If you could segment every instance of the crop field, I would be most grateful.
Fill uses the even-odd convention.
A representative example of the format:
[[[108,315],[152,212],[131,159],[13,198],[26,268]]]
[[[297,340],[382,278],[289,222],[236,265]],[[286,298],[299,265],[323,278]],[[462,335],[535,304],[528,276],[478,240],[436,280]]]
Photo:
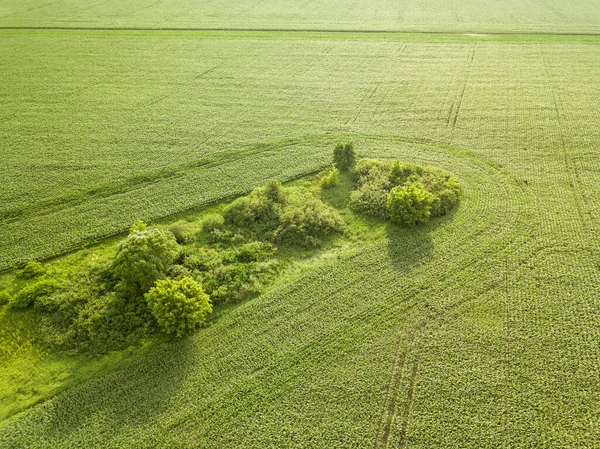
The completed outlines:
[[[153,223],[244,194],[271,177],[287,181],[311,174],[328,164],[336,142],[352,140],[359,156],[437,166],[453,174],[463,186],[464,200],[452,215],[413,230],[389,226],[384,238],[327,259],[260,296],[234,307],[189,338],[168,340],[148,349],[123,369],[96,376],[0,423],[0,448],[91,447],[408,448],[600,448],[600,130],[600,35],[600,7],[593,1],[423,2],[310,2],[292,8],[287,2],[210,2],[202,6],[174,0],[143,7],[142,2],[37,1],[0,2],[0,126],[0,272],[30,260],[49,259],[125,232],[137,218]],[[273,31],[153,30],[141,28],[269,28]],[[360,33],[360,29],[426,31],[433,33]],[[301,28],[357,32],[280,31]],[[49,27],[82,29],[22,29],[18,27]]]
[[[18,27],[127,28],[200,28],[271,29],[362,30],[438,31],[451,32],[505,32],[596,33],[600,31],[600,6],[595,0],[530,0],[526,1],[512,0],[501,1],[477,0],[464,1],[444,0],[408,0],[404,1],[380,0],[330,0],[326,1],[308,0],[300,2],[291,0],[252,1],[248,0],[215,0],[207,2],[183,0],[163,0],[148,2],[137,0],[63,0],[48,2],[44,0],[30,0],[20,1],[0,0],[0,26]]]

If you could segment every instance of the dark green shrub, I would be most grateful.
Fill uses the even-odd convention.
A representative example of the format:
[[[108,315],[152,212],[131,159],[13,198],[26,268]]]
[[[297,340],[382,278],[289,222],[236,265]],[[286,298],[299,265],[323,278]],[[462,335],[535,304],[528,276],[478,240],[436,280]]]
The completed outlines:
[[[327,237],[342,230],[345,224],[343,220],[336,210],[326,205],[321,201],[313,197],[307,197],[302,204],[297,205],[293,205],[287,208],[281,218],[280,224],[275,233],[275,240],[280,243],[298,246],[313,247],[320,246],[322,238]]]
[[[8,292],[4,291],[1,291],[0,294],[0,307],[11,302],[12,297],[11,296]]]
[[[189,229],[189,226],[186,226],[184,223],[178,222],[169,226],[168,229],[174,236],[178,244],[183,245],[191,243],[195,238],[193,231]]]
[[[41,280],[33,284],[28,285],[19,291],[12,299],[10,303],[11,307],[15,309],[24,309],[34,304],[36,308],[43,310],[48,308],[51,303],[51,295],[55,292],[58,287],[57,281],[52,280]]]
[[[183,265],[189,270],[206,271],[212,270],[222,264],[221,255],[213,249],[199,248],[198,250],[186,255]]]
[[[431,207],[435,197],[423,187],[421,183],[412,183],[405,186],[400,186],[393,188],[390,192],[387,204],[387,208],[390,219],[395,223],[407,226],[413,226],[419,223],[424,223],[428,222],[431,214]]]
[[[434,195],[434,200],[432,204],[431,217],[437,217],[445,215],[451,211],[455,207],[459,204],[462,196],[462,191],[460,186],[456,180],[440,170],[431,168],[425,169],[421,178],[421,182],[427,190]]]
[[[155,285],[145,296],[149,308],[162,331],[169,334],[174,332],[177,336],[181,336],[194,330],[206,320],[207,315],[212,312],[212,307],[208,296],[203,290],[202,286],[191,278],[186,277],[180,280],[158,280]]]
[[[31,261],[22,269],[16,272],[16,278],[25,280],[30,279],[41,276],[45,273],[45,269],[40,263],[35,261]]]
[[[257,227],[263,230],[276,228],[281,214],[286,201],[286,195],[279,181],[273,180],[268,182],[265,186],[254,189],[250,195],[239,198],[232,203],[225,209],[224,214],[225,223],[241,227]]]
[[[403,185],[411,181],[418,181],[423,172],[423,168],[416,166],[412,164],[401,163],[400,161],[395,161],[390,165],[389,182],[391,188]]]
[[[354,166],[356,161],[356,157],[353,142],[348,142],[344,144],[337,144],[334,150],[333,155],[333,159],[335,167],[341,171],[348,171]]]
[[[120,281],[119,287],[123,294],[134,297],[142,295],[150,289],[157,280],[164,277],[168,268],[173,262],[178,253],[178,246],[174,237],[170,232],[157,229],[148,229],[143,231],[133,230],[128,237],[120,243],[113,264],[114,274]]]
[[[350,196],[349,207],[356,212],[372,216],[383,218],[388,218],[387,204],[388,198],[388,190],[373,182],[369,182],[364,184],[356,190],[352,192]]]
[[[387,189],[389,185],[390,169],[391,171],[390,164],[378,160],[370,159],[360,159],[352,171],[352,176],[359,187],[367,183],[373,183]]]
[[[201,228],[203,232],[211,232],[215,230],[222,229],[225,222],[224,218],[221,214],[213,213],[211,214],[207,214],[202,220]]]
[[[269,243],[254,241],[256,242],[251,242],[244,245],[240,248],[235,255],[235,258],[237,262],[245,263],[262,261],[266,259],[273,254],[274,250],[273,246]]]

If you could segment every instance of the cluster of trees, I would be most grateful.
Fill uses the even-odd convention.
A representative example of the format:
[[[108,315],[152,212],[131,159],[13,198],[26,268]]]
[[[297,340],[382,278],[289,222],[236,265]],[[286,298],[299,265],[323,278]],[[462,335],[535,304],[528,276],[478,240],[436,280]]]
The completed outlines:
[[[119,245],[113,257],[86,261],[63,271],[47,270],[38,262],[31,262],[16,274],[16,281],[21,285],[13,296],[3,292],[0,301],[15,309],[31,308],[40,313],[45,340],[56,348],[78,351],[103,352],[130,344],[142,337],[159,330],[168,334],[185,335],[203,324],[216,304],[245,299],[260,293],[277,278],[282,262],[276,255],[279,246],[317,247],[344,228],[345,224],[338,212],[326,205],[308,189],[297,187],[285,189],[279,181],[269,181],[249,194],[234,201],[221,212],[204,216],[199,227],[178,223],[165,228],[148,228],[141,220],[132,226],[128,235]]]
[[[437,168],[425,167],[401,163],[400,161],[386,162],[370,159],[362,159],[352,167],[351,172],[356,184],[356,189],[352,192],[350,200],[350,207],[358,212],[387,219],[404,226],[411,226],[428,222],[430,218],[444,216],[459,204],[462,194],[460,186],[456,180],[448,174]]]
[[[37,262],[31,262],[16,273],[17,293],[0,292],[0,305],[7,303],[14,309],[32,308],[39,312],[46,340],[57,348],[102,352],[129,344],[157,330],[170,334],[182,335],[202,326],[216,304],[249,298],[260,293],[275,280],[281,269],[282,260],[276,256],[279,247],[286,246],[312,248],[318,247],[345,228],[345,222],[336,210],[322,202],[312,189],[301,187],[284,188],[279,181],[271,180],[225,207],[221,213],[211,213],[204,216],[198,227],[178,222],[166,228],[149,228],[140,220],[132,226],[128,235],[119,245],[113,257],[86,261],[61,272],[49,270]],[[407,164],[366,159],[357,161],[353,144],[348,143],[335,146],[332,165],[319,175],[318,182],[323,189],[335,188],[342,172],[354,178],[356,189],[352,191],[349,206],[356,211],[388,219],[398,224],[411,226],[448,213],[461,199],[461,190],[456,180],[440,170]]]

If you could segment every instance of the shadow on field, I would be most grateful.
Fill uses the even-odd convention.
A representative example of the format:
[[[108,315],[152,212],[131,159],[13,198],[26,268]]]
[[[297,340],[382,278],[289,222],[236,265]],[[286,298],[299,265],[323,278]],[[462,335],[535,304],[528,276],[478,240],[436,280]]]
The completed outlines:
[[[388,240],[388,254],[392,262],[397,269],[403,271],[409,270],[416,265],[429,261],[431,259],[433,250],[433,243],[430,235],[431,225],[425,227],[403,228],[393,224],[389,223],[386,226],[386,232]]]
[[[95,429],[94,433],[101,434],[109,430],[115,432],[113,436],[118,439],[119,428],[124,433],[130,432],[132,427],[149,425],[164,418],[163,414],[170,409],[194,363],[192,359],[194,339],[174,339],[159,344],[138,361],[126,369],[98,378],[90,380],[59,395],[42,406],[47,408],[44,414],[36,413],[35,418],[43,416],[43,421],[32,427],[38,431],[39,435],[30,435],[33,440],[41,438],[45,441],[68,441],[72,444],[86,443],[85,433],[90,427]]]

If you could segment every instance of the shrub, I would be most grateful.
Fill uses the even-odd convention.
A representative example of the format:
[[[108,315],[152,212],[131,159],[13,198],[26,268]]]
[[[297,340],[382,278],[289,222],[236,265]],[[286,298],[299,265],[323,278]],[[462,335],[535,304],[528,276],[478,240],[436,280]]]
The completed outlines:
[[[2,306],[11,302],[11,296],[8,292],[4,291],[1,291],[0,294],[0,306]]]
[[[352,192],[350,196],[349,207],[356,212],[362,213],[367,215],[384,218],[388,217],[387,205],[388,197],[388,190],[373,182],[369,182]]]
[[[44,310],[48,308],[51,300],[50,297],[58,287],[56,281],[52,280],[42,280],[27,286],[20,290],[12,299],[10,303],[11,307],[15,309],[25,309],[35,303],[36,308]]]
[[[410,181],[419,181],[418,177],[423,174],[423,168],[416,166],[412,164],[404,164],[399,161],[395,161],[390,168],[389,179],[390,187],[394,187],[403,185]]]
[[[145,231],[147,228],[147,224],[143,221],[138,219],[130,228],[129,231],[131,233],[134,231]]]
[[[387,204],[387,208],[390,219],[394,222],[402,225],[413,226],[419,223],[425,223],[429,220],[431,213],[431,207],[435,197],[423,187],[421,183],[412,183],[405,186],[400,186],[396,187],[391,190]]]
[[[341,171],[347,171],[351,169],[355,164],[356,159],[354,147],[353,142],[349,142],[344,144],[337,144],[334,149],[333,156],[334,165]]]
[[[458,205],[462,196],[462,191],[457,181],[440,170],[429,168],[422,173],[421,182],[426,189],[434,195],[434,201],[432,205],[431,216],[436,217],[445,215]]]
[[[239,198],[227,207],[224,212],[224,218],[226,223],[242,227],[246,227],[257,226],[263,229],[276,229],[279,217],[281,214],[286,201],[286,196],[280,182],[275,180],[270,180],[265,186],[256,188],[247,196]]]
[[[319,183],[321,187],[326,189],[334,187],[339,184],[339,170],[334,166],[333,166],[323,171],[320,175]]]
[[[389,190],[390,164],[378,160],[370,159],[361,159],[355,166],[352,172],[354,179],[359,187],[367,183],[373,183]]]
[[[198,248],[198,250],[187,255],[186,256],[183,264],[188,270],[207,271],[211,270],[218,266],[222,263],[219,253],[213,249]]]
[[[343,220],[336,210],[326,205],[321,201],[313,197],[309,197],[305,203],[287,208],[281,218],[280,225],[275,233],[275,239],[282,243],[300,246],[315,247],[320,245],[320,238],[326,237],[341,231],[345,224]]]
[[[194,239],[194,233],[183,223],[179,222],[169,225],[168,230],[172,233],[176,240],[178,244],[186,244],[191,243]]]
[[[178,252],[178,246],[173,235],[169,232],[157,229],[148,229],[143,231],[133,230],[125,240],[120,243],[113,264],[114,273],[120,281],[120,288],[125,295],[141,296],[151,288],[157,280],[164,277],[168,268],[173,262]]]
[[[262,261],[266,259],[273,254],[274,250],[273,246],[269,243],[254,241],[256,242],[251,242],[244,245],[238,250],[235,256],[236,261],[243,263],[255,262]]]
[[[145,296],[149,308],[162,330],[166,333],[175,333],[178,337],[192,331],[204,322],[208,314],[213,310],[208,296],[203,290],[201,285],[188,276],[180,280],[158,280],[155,285]]]
[[[207,214],[202,220],[201,224],[201,228],[203,232],[207,232],[209,233],[215,230],[222,228],[225,222],[224,218],[221,214],[213,213],[211,214]]]
[[[17,271],[16,276],[19,279],[30,279],[41,276],[45,273],[45,269],[40,263],[35,261],[31,261],[21,270]]]

